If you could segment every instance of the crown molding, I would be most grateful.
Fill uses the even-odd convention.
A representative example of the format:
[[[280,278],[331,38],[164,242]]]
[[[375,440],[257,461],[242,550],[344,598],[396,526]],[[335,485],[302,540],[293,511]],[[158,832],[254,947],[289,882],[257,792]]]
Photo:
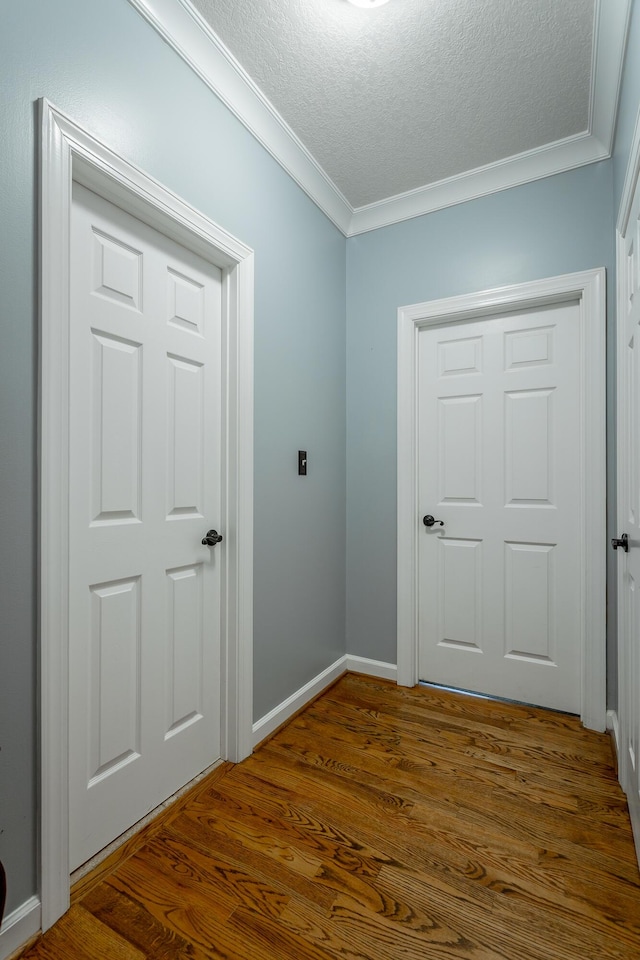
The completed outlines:
[[[608,157],[612,155],[619,97],[627,38],[633,0],[596,0],[592,62],[593,64],[589,130],[594,137],[606,147]]]
[[[593,136],[586,133],[538,148],[461,174],[354,210],[348,236],[356,235],[455,205],[608,158],[611,153]]]
[[[640,108],[637,114],[632,140],[618,212],[616,228],[620,235],[626,236],[636,185],[640,176]]]
[[[594,22],[589,129],[585,132],[435,183],[355,209],[348,234],[356,235],[457,204],[606,159],[611,157],[631,6],[631,0],[596,0]]]
[[[344,234],[348,232],[353,208],[307,149],[235,58],[188,0],[128,0],[252,134]]]
[[[602,160],[611,156],[623,62],[632,0],[596,0],[594,29],[592,86],[588,130],[581,134],[359,208],[352,206],[235,58],[188,0],[128,0],[243,124],[345,236],[352,236]]]

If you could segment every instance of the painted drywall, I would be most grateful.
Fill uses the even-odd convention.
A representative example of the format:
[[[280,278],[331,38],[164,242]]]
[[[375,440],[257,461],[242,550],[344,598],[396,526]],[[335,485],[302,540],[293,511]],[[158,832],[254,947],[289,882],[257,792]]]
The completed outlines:
[[[630,19],[625,60],[623,70],[613,155],[614,205],[615,216],[617,217],[633,135],[640,107],[640,0],[633,0]]]
[[[8,871],[8,912],[36,892],[36,743],[37,381],[36,99],[44,96],[101,139],[255,249],[255,718],[259,718],[344,653],[345,579],[345,241],[338,231],[126,0],[22,0],[3,9],[0,37],[0,112],[3,118],[0,157],[2,348],[0,352],[0,486],[2,490],[0,550],[0,856]],[[305,479],[297,477],[297,449],[309,450],[309,473]]]
[[[609,306],[613,306],[613,264],[612,165],[609,161],[512,189],[349,239],[347,250],[347,653],[396,662],[396,362],[397,310],[400,306],[603,266],[607,268]],[[609,360],[613,361],[613,323],[608,324]],[[612,679],[615,675],[613,658],[609,665]]]

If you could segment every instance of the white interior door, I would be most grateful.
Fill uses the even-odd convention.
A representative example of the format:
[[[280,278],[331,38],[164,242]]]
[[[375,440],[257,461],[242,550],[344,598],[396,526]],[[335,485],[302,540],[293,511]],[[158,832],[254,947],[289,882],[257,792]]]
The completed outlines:
[[[640,180],[636,184],[625,234],[618,241],[619,296],[618,303],[618,504],[619,534],[627,534],[629,550],[618,549],[619,561],[618,626],[620,752],[619,759],[621,782],[627,794],[637,849],[640,857],[640,258],[638,252],[640,241]]]
[[[73,870],[220,757],[220,574],[226,545],[202,546],[203,535],[219,522],[221,503],[221,270],[85,188],[74,183],[71,234],[70,397],[70,705],[70,862]]]
[[[418,493],[421,516],[431,515],[443,525],[421,526],[418,538],[418,589],[419,677],[424,680],[579,713],[581,689],[581,543],[579,306],[563,304],[469,322],[422,327],[418,339]]]

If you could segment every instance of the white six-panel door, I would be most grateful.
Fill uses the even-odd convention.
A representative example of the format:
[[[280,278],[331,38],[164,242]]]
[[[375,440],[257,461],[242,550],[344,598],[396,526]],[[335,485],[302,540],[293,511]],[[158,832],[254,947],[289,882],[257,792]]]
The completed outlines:
[[[621,781],[627,795],[636,844],[640,858],[640,253],[640,180],[636,180],[624,233],[618,237],[618,263],[619,279],[618,302],[618,538],[624,532],[629,538],[629,552],[618,549],[618,587],[619,661],[618,708],[620,725],[619,762]]]
[[[86,189],[74,183],[71,233],[70,430],[70,868],[74,869],[220,757],[220,576],[225,544],[211,548],[200,543],[208,529],[219,525],[221,496],[221,343],[221,270]]]
[[[579,307],[568,303],[475,321],[421,328],[418,338],[418,491],[420,518],[429,514],[444,522],[428,528],[421,523],[418,538],[418,596],[419,676],[424,680],[580,713],[581,684],[581,594],[580,415]]]

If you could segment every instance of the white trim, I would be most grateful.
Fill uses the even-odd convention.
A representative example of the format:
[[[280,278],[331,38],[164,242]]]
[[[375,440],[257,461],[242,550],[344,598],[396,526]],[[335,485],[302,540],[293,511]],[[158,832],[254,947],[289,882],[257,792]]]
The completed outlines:
[[[631,6],[631,0],[597,0],[594,19],[592,84],[588,128],[584,133],[569,137],[426,186],[355,209],[348,235],[355,235],[438,210],[453,205],[609,158],[612,154],[615,125]]]
[[[348,236],[353,236],[455,205],[608,158],[610,154],[598,139],[586,132],[470,171],[355,209]]]
[[[69,906],[68,808],[68,449],[68,343],[71,182],[75,179],[121,206],[223,268],[223,364],[226,374],[224,437],[226,460],[224,515],[227,564],[222,591],[222,688],[230,694],[222,709],[222,751],[226,759],[239,760],[251,752],[253,556],[253,254],[250,249],[93,137],[44,99],[41,104],[42,149],[41,156],[40,227],[41,236],[40,333],[40,624],[41,754],[41,880],[42,924],[45,931]]]
[[[395,664],[347,654],[346,657],[346,665],[347,671],[363,674],[371,677],[396,681],[397,679],[397,667]]]
[[[620,755],[620,731],[618,715],[616,710],[609,709],[606,714],[606,729],[612,733],[617,762],[619,765]]]
[[[253,724],[253,743],[255,747],[314,699],[341,676],[350,671],[378,678],[396,680],[397,669],[394,664],[347,654],[337,660],[264,716]]]
[[[636,185],[640,176],[640,108],[636,119],[622,193],[619,208],[616,227],[618,235],[622,237],[626,236],[627,229]]]
[[[0,960],[4,960],[26,945],[26,943],[40,931],[41,916],[40,901],[37,896],[33,896],[24,902],[17,908],[5,917],[0,930]]]
[[[632,9],[632,0],[597,0],[594,27],[592,67],[592,88],[590,100],[589,129],[595,140],[603,145],[609,157],[613,151],[615,129],[628,32]]]
[[[344,234],[348,232],[353,209],[337,187],[232,54],[199,13],[187,0],[128,0],[131,4],[156,30],[212,91],[228,108]]]
[[[608,158],[611,154],[621,75],[631,4],[631,0],[597,0],[594,27],[594,59],[589,126],[585,132],[447,179],[355,209],[349,202],[189,0],[128,0],[134,7],[235,115],[318,206],[346,236],[355,235],[482,196]]]
[[[625,391],[626,351],[627,346],[623,335],[626,306],[628,276],[624,234],[627,228],[636,180],[630,181],[629,172],[635,165],[637,175],[640,170],[640,138],[634,136],[634,148],[630,154],[620,211],[625,211],[619,220],[619,225],[616,231],[616,386],[616,488],[617,504],[616,531],[624,531],[626,524],[624,509],[627,477],[624,470],[620,469],[620,452],[628,447],[627,432],[628,428]],[[619,723],[625,727],[625,685],[627,681],[624,670],[623,658],[624,636],[624,619],[621,615],[625,608],[624,578],[617,568],[617,583],[616,600],[618,616],[618,630],[616,639],[618,668],[617,672]],[[624,748],[618,751],[618,778],[624,791],[629,781],[628,753]],[[640,130],[640,122],[636,125],[636,136]]]
[[[601,731],[605,729],[606,699],[606,631],[605,608],[606,562],[605,401],[605,270],[598,269],[404,307],[398,309],[398,402],[397,419],[398,439],[397,480],[398,553],[397,582],[398,684],[413,686],[418,680],[417,578],[417,527],[418,507],[417,484],[417,338],[422,327],[487,316],[498,312],[578,299],[581,313],[581,424],[583,529],[580,554],[582,558],[582,637],[581,718],[586,727]]]
[[[253,745],[255,746],[268,737],[283,724],[347,671],[346,657],[342,656],[319,674],[253,724]]]

